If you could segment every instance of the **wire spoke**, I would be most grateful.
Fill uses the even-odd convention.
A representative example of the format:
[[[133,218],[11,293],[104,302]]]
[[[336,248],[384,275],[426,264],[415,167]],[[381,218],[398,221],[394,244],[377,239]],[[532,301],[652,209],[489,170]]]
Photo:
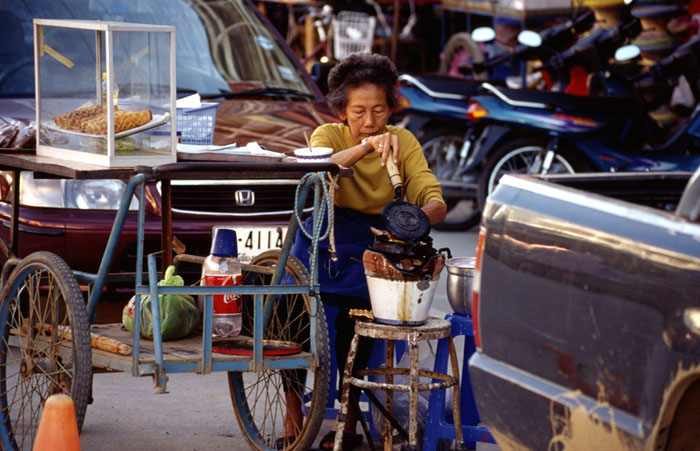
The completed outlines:
[[[2,374],[0,381],[0,398],[3,402],[2,414],[5,431],[13,437],[18,448],[23,449],[30,447],[33,441],[45,400],[51,395],[61,393],[71,395],[74,374],[73,347],[72,340],[62,338],[65,331],[72,331],[71,324],[61,283],[51,269],[39,263],[23,276],[21,283],[14,295],[4,300],[7,304],[3,327],[3,335],[0,340],[0,362]]]
[[[320,424],[317,405],[320,398],[312,394],[316,388],[313,382],[319,380],[309,371],[303,368],[275,370],[268,369],[252,374],[232,374],[230,380],[236,413],[251,445],[255,449],[274,448],[276,440],[291,433],[298,438],[298,445],[308,446],[309,438],[304,435]],[[271,295],[269,301],[273,303],[271,314],[263,331],[264,338],[268,340],[291,342],[301,345],[306,352],[310,349],[311,329],[310,303],[307,295],[301,294]],[[288,260],[280,285],[309,284],[305,270],[298,261],[290,264]],[[243,323],[243,331],[252,335],[255,319],[250,312],[254,302],[253,296],[245,297],[245,307]],[[294,412],[287,412],[287,402],[294,397],[302,400],[302,412],[305,412],[300,423],[292,421]],[[249,273],[246,277],[246,283],[253,283],[257,285],[269,285],[271,281],[271,274]],[[262,254],[255,264],[275,268],[279,254]],[[315,412],[315,416],[308,415],[309,412]]]

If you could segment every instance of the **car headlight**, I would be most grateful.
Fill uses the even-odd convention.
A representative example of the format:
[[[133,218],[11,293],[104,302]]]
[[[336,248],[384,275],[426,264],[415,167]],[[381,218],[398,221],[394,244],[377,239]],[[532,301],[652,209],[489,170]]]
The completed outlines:
[[[105,210],[117,210],[126,186],[123,181],[115,179],[95,180],[36,179],[32,172],[22,172],[20,186],[20,203],[27,206],[57,208],[65,208]],[[138,210],[138,199],[133,197],[129,209]]]

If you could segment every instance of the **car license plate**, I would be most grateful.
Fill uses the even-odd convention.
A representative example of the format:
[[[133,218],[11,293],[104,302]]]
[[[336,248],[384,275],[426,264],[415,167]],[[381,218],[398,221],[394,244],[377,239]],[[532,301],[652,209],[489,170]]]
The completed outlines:
[[[256,256],[268,250],[282,248],[287,231],[287,227],[224,227],[234,229],[237,237],[238,259],[242,262],[248,263]]]

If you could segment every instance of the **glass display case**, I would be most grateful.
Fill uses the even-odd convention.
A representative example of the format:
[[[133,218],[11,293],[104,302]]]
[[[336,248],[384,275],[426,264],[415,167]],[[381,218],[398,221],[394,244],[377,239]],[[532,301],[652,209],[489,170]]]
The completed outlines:
[[[128,167],[171,163],[176,161],[176,128],[170,125],[175,115],[175,27],[168,26],[98,21],[34,19],[34,41],[37,129],[37,155],[111,167]],[[155,129],[162,125],[169,125],[170,134]]]

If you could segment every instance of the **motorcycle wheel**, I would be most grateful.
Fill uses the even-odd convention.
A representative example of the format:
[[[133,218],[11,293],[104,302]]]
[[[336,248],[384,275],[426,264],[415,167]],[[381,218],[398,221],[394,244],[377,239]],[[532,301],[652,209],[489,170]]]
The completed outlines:
[[[469,33],[465,32],[459,32],[450,37],[443,50],[438,73],[442,75],[448,75],[463,78],[465,77],[459,69],[460,66],[468,66],[470,69],[473,62],[480,63],[484,61],[484,56],[478,44],[474,42]],[[485,80],[487,75],[484,71],[477,73],[472,73],[472,78],[479,80]]]
[[[445,231],[459,231],[468,230],[475,226],[480,220],[480,211],[475,197],[454,197],[446,195],[450,192],[445,188],[445,182],[460,182],[464,181],[462,177],[458,175],[459,169],[459,154],[464,141],[464,134],[446,128],[442,128],[427,133],[421,140],[423,151],[430,168],[443,186],[443,193],[447,206],[447,216],[443,222],[434,226],[435,229]]]
[[[488,156],[483,171],[479,173],[478,192],[479,210],[483,209],[487,197],[495,188],[500,178],[505,174],[534,174],[541,173],[541,164],[547,150],[547,144],[543,141],[538,141],[531,138],[520,138],[508,142],[498,147]],[[555,155],[548,174],[558,174],[586,172],[589,168],[577,155],[566,149],[558,149]]]

